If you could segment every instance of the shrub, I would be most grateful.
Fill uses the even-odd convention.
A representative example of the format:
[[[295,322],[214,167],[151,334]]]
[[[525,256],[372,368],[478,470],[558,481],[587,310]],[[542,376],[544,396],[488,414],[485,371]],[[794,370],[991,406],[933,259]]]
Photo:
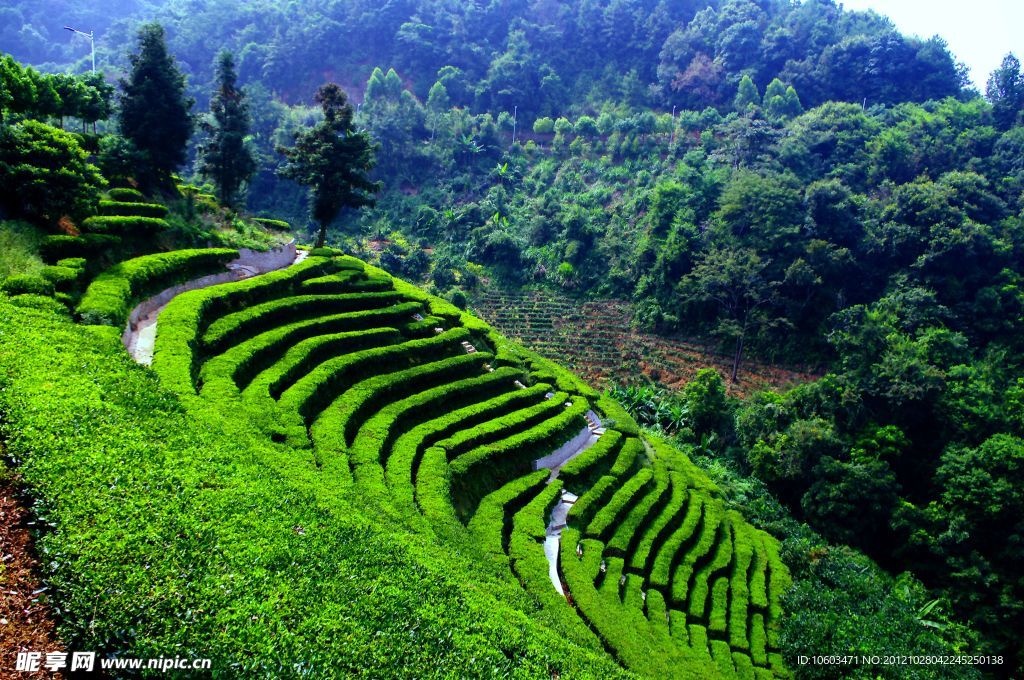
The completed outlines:
[[[237,345],[206,363],[201,369],[202,395],[207,398],[225,399],[237,396],[239,391],[256,379],[257,383],[246,400],[249,405],[261,404],[265,410],[274,406],[267,401],[272,399],[270,386],[286,387],[318,363],[347,353],[400,342],[403,336],[394,328],[370,328],[365,330],[342,332],[312,337],[291,346],[278,342],[280,334],[272,332],[274,342],[264,343],[261,336],[241,345]],[[337,315],[350,317],[351,326],[356,327],[366,313],[359,312],[349,315]],[[285,353],[277,363],[272,363],[279,353]]]
[[[475,510],[480,498],[492,489],[505,483],[515,477],[530,472],[532,460],[547,454],[565,442],[586,425],[583,415],[589,408],[588,402],[581,397],[575,397],[571,405],[554,417],[532,428],[511,437],[472,450],[454,460],[451,466],[453,496],[462,519],[469,518]]]
[[[559,477],[565,480],[566,485],[575,488],[584,488],[592,486],[596,481],[609,472],[624,441],[622,433],[616,430],[606,430],[593,445],[566,463],[559,472]]]
[[[7,294],[12,296],[26,294],[48,296],[53,296],[55,289],[54,283],[48,279],[40,275],[26,274],[20,274],[7,277],[0,285],[0,290]]]
[[[478,403],[491,397],[501,390],[507,390],[508,384],[518,376],[519,372],[512,367],[503,367],[493,372],[489,372],[430,388],[400,399],[394,400],[384,406],[359,428],[352,445],[351,459],[355,467],[370,465],[382,468],[394,440],[411,424]]]
[[[523,390],[514,390],[501,394],[481,403],[454,410],[448,414],[440,416],[415,427],[398,438],[386,463],[388,482],[395,496],[398,507],[413,508],[413,479],[420,463],[420,458],[424,450],[463,428],[470,428],[494,418],[498,418],[519,408],[540,399],[551,387],[546,384],[538,384]]]
[[[105,183],[97,168],[88,162],[88,155],[81,147],[73,134],[34,120],[24,120],[19,123],[0,125],[0,187],[4,188],[0,196],[0,204],[11,213],[41,224],[54,223],[65,214],[77,218],[90,214]]]
[[[20,309],[0,299],[0,410],[4,415],[5,453],[19,463],[43,517],[61,528],[38,536],[50,575],[47,595],[60,605],[62,625],[82,646],[144,657],[153,649],[172,649],[186,639],[228,676],[278,677],[292,669],[311,669],[314,675],[347,675],[353,669],[376,668],[382,676],[402,675],[412,668],[429,668],[438,676],[457,676],[478,664],[501,675],[622,677],[623,673],[604,655],[571,646],[530,618],[523,596],[493,594],[487,577],[386,521],[299,456],[250,435],[239,413],[173,395],[149,372],[128,360],[113,328],[84,328],[43,311]],[[290,629],[285,646],[267,627]]]
[[[362,271],[343,270],[338,273],[308,280],[302,283],[300,291],[304,294],[334,294],[350,292],[381,291],[392,289],[391,279],[379,277],[368,278]]]
[[[168,212],[168,208],[161,204],[151,203],[135,202],[111,201],[101,200],[99,203],[99,214],[102,216],[134,216],[154,218],[165,218]]]
[[[539,621],[547,622],[576,643],[592,649],[600,649],[600,641],[564,597],[553,588],[550,580],[549,567],[543,544],[546,537],[546,528],[551,509],[558,501],[563,487],[561,479],[556,479],[546,486],[528,503],[514,515],[511,524],[511,533],[507,540],[507,551],[512,568],[526,589],[535,596],[543,607],[537,614]],[[540,475],[540,480],[546,480],[548,472],[543,470],[533,474]],[[480,509],[474,519],[480,514]]]
[[[305,428],[312,420],[357,381],[373,374],[386,361],[394,365],[409,365],[432,356],[437,357],[451,356],[461,349],[458,343],[468,335],[464,329],[453,329],[444,334],[430,338],[410,341],[400,345],[372,348],[333,359],[317,366],[281,394],[279,408],[282,418],[288,418],[293,429],[302,434],[296,436],[295,442],[305,441]],[[272,394],[276,388],[271,385]]]
[[[647,526],[659,516],[660,512],[668,502],[670,498],[670,484],[666,474],[662,471],[656,471],[654,475],[655,485],[629,512],[621,522],[608,542],[606,550],[609,554],[624,557],[633,553],[633,548],[640,541]]]
[[[141,216],[95,216],[86,219],[82,224],[84,231],[96,234],[114,234],[120,236],[137,236],[141,237],[153,235],[167,229],[167,222],[161,218]]]
[[[568,520],[584,528],[590,521],[601,505],[614,493],[615,485],[618,481],[616,477],[609,475],[602,477],[580,496],[569,512]]]
[[[554,120],[549,117],[542,117],[535,120],[533,127],[534,134],[550,134],[554,132],[555,123]]]
[[[600,509],[588,525],[585,534],[589,537],[594,537],[605,542],[619,517],[626,513],[642,498],[642,493],[651,482],[654,476],[650,468],[641,470],[619,487],[609,502]]]
[[[371,414],[380,409],[383,404],[403,399],[416,392],[421,392],[445,383],[463,379],[479,370],[492,357],[484,352],[470,355],[452,356],[397,372],[378,375],[358,383],[344,393],[344,400],[323,411],[311,429],[314,443],[319,451],[333,452],[338,449],[330,444],[339,442],[346,447],[351,447],[359,428]],[[326,446],[319,445],[318,433],[327,433]]]
[[[504,556],[508,550],[508,543],[512,530],[512,519],[518,511],[527,505],[545,486],[549,473],[541,470],[514,480],[488,495],[482,500],[478,509],[468,526],[482,549],[489,554]],[[560,485],[552,485],[560,489]]]
[[[292,227],[288,222],[282,220],[256,217],[257,218],[249,218],[249,221],[276,231],[290,231]]]
[[[701,654],[700,650],[707,647],[685,645],[667,635],[663,628],[650,626],[641,609],[623,606],[618,597],[618,575],[622,567],[622,560],[615,558],[607,559],[607,573],[603,575],[603,588],[597,590],[594,586],[595,578],[600,577],[601,543],[593,540],[580,540],[580,535],[575,529],[569,528],[562,533],[561,562],[563,574],[582,617],[589,623],[607,648],[611,650],[619,660],[638,673],[649,677],[662,677],[667,669],[672,669],[682,678],[698,678],[717,677],[707,671],[707,653]],[[575,553],[577,544],[582,546],[582,558]]]
[[[720,579],[728,587],[727,579],[719,578],[728,568],[733,558],[733,546],[731,524],[723,521],[716,529],[708,551],[703,553],[699,552],[704,542],[703,537],[692,554],[692,570],[681,569],[673,583],[673,598],[681,602],[685,600],[689,603],[688,614],[695,618],[709,620],[708,629],[720,633],[726,632],[727,623],[725,616],[728,603],[727,597],[719,593],[716,600],[715,586]],[[682,580],[688,576],[691,582],[687,583]],[[691,556],[687,554],[687,563]]]
[[[402,303],[385,308],[338,314],[298,322],[268,331],[231,348],[211,361],[204,369],[204,375],[208,369],[211,375],[220,370],[214,366],[225,365],[225,371],[240,389],[245,389],[262,371],[267,373],[261,376],[265,392],[270,393],[269,385],[286,386],[295,381],[277,377],[289,366],[288,375],[298,376],[330,357],[330,340],[344,333],[352,334],[361,333],[376,338],[378,346],[387,344],[390,339],[397,341],[401,338],[398,330],[387,326],[396,325],[417,311],[419,304]],[[301,365],[295,360],[301,358]]]
[[[142,193],[136,189],[127,187],[118,187],[110,189],[107,193],[109,197],[112,201],[127,202],[143,202],[145,197]]]
[[[85,258],[66,258],[57,261],[55,264],[56,266],[82,270],[85,269],[87,262]]]
[[[690,594],[690,576],[705,566],[709,557],[713,556],[714,550],[723,540],[727,541],[729,534],[727,525],[722,524],[724,509],[721,503],[709,500],[705,503],[702,521],[692,533],[677,544],[667,543],[665,549],[672,548],[672,563],[679,562],[676,566],[674,573],[658,571],[659,580],[663,574],[667,578],[671,578],[669,602],[682,608]],[[675,556],[677,552],[682,558],[681,562]],[[652,583],[656,576],[652,573]],[[698,605],[694,600],[693,605]]]
[[[116,248],[121,242],[120,237],[103,234],[84,234],[80,236],[73,236],[59,235],[46,237],[40,247],[41,255],[46,262],[55,262],[65,259],[80,259],[91,260]]]
[[[448,300],[455,306],[461,310],[466,310],[468,302],[464,292],[458,289],[453,289],[448,295]]]
[[[69,317],[69,310],[63,303],[52,297],[34,294],[19,294],[10,297],[9,301],[13,305],[20,308],[40,310],[65,317]]]
[[[238,256],[237,251],[228,249],[198,249],[175,251],[144,256],[120,263],[100,274],[90,285],[76,311],[81,320],[88,324],[122,325],[127,318],[132,306],[149,295],[192,278],[222,270],[225,264]]]
[[[52,283],[56,289],[64,291],[70,290],[81,278],[84,272],[83,269],[60,266],[46,266],[41,271],[41,276]]]
[[[221,317],[211,324],[204,335],[202,341],[206,352],[212,355],[225,350],[230,346],[244,341],[258,334],[291,322],[330,314],[382,308],[405,300],[400,294],[390,291],[327,295],[300,295],[268,301]]]
[[[201,351],[201,335],[214,318],[263,301],[269,297],[289,291],[306,278],[318,276],[333,270],[333,261],[322,258],[309,258],[291,267],[242,281],[185,293],[172,300],[161,314],[161,330],[155,346],[152,368],[171,389],[180,394],[195,394],[197,373],[200,362],[196,355]]]
[[[314,248],[310,251],[310,255],[316,257],[330,257],[346,255],[345,251],[331,247],[320,247],[318,248]]]
[[[666,589],[671,585],[669,581],[677,552],[684,557],[687,551],[682,547],[693,537],[694,542],[699,537],[698,528],[704,526],[705,516],[708,512],[709,503],[704,495],[695,490],[691,490],[689,496],[683,520],[662,545],[652,561],[648,560],[651,565],[649,576],[650,583],[656,587]]]
[[[632,552],[630,564],[631,568],[645,573],[649,572],[653,558],[681,519],[677,516],[683,511],[689,495],[684,481],[681,476],[676,473],[669,473],[671,492],[668,502],[639,538]]]
[[[467,427],[438,443],[440,447],[445,449],[450,461],[472,449],[481,447],[504,438],[510,437],[542,423],[550,418],[555,417],[565,410],[564,403],[569,396],[565,393],[557,393],[552,397],[523,409],[472,427]]]

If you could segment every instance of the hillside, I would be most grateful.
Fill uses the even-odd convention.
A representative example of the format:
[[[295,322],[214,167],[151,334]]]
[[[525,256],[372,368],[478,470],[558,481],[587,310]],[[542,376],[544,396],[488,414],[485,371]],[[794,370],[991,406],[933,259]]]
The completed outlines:
[[[11,1],[1,10],[0,99],[0,637],[0,676],[9,658],[31,667],[30,645],[97,650],[102,665],[172,655],[209,660],[215,677],[403,676],[857,678],[1014,677],[1024,671],[1024,357],[1024,70],[1011,52],[977,92],[941,38],[903,36],[886,18],[826,0],[599,0],[472,3],[340,0],[125,0],[103,7],[74,0]]]
[[[62,635],[71,645],[136,654],[168,648],[214,657],[218,667],[268,674],[300,663],[321,678],[351,668],[396,669],[411,658],[429,658],[437,673],[469,667],[468,654],[485,654],[475,662],[535,674],[612,672],[605,655],[640,675],[686,677],[788,675],[778,647],[780,600],[788,581],[775,541],[728,509],[715,486],[680,454],[656,440],[645,443],[628,414],[565,371],[503,339],[485,324],[350,257],[313,256],[283,271],[178,295],[159,316],[153,373],[130,363],[113,328],[78,326],[29,295],[3,302],[3,368],[6,449],[39,501],[37,510],[60,530],[42,537],[52,598],[62,606]],[[578,496],[563,531],[559,579],[575,606],[555,591],[543,548],[550,512],[565,491]],[[581,433],[594,440],[548,483],[549,471],[534,473],[530,464]],[[510,616],[521,623],[518,635],[497,624]],[[68,361],[81,367],[70,374],[59,367]]]

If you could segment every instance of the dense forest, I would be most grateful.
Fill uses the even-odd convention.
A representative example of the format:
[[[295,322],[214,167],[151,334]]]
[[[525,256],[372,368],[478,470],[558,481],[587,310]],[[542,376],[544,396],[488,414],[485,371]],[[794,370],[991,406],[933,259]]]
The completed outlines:
[[[284,217],[302,232],[369,260],[465,309],[480,286],[553,288],[580,299],[629,299],[638,328],[711,340],[732,357],[732,376],[706,372],[679,394],[653,384],[617,385],[610,391],[640,423],[669,437],[714,476],[735,508],[780,540],[794,583],[784,635],[788,654],[890,642],[905,649],[1005,655],[1007,674],[1024,663],[1024,398],[1024,75],[1011,54],[978,93],[942,40],[907,37],[879,14],[847,11],[831,0],[437,2],[427,0],[290,2],[168,2],[68,3],[57,21],[96,32],[100,76],[88,72],[88,43],[56,26],[52,5],[15,1],[0,9],[0,108],[0,171],[7,215],[54,228],[59,218],[88,219],[105,178],[156,193],[188,188],[182,235],[195,201],[221,204],[230,216]],[[817,365],[823,377],[787,391],[728,397],[726,384],[751,360]],[[310,149],[337,143],[326,156],[366,170],[349,194],[328,196],[317,186],[321,165],[302,164]],[[14,171],[33,145],[48,147],[51,177],[62,164],[77,178],[42,188]],[[147,42],[174,55],[176,70],[136,81]],[[153,80],[176,95],[161,127],[150,125]],[[861,631],[836,630],[844,614],[866,624]]]

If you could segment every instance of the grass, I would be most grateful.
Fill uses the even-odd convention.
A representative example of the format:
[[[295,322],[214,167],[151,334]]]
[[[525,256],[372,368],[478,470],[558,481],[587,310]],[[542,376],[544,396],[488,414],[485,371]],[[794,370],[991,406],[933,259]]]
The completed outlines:
[[[46,235],[41,230],[25,222],[17,221],[0,221],[0,280],[15,275],[38,274],[43,270],[44,263],[39,254],[39,249]]]

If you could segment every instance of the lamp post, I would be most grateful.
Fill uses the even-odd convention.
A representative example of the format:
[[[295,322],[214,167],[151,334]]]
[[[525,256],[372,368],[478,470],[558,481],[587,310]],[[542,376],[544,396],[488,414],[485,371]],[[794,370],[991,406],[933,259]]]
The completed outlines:
[[[92,31],[87,33],[65,25],[63,29],[86,36],[90,40],[91,48],[92,70],[94,73],[96,70],[95,50],[94,35]]]

